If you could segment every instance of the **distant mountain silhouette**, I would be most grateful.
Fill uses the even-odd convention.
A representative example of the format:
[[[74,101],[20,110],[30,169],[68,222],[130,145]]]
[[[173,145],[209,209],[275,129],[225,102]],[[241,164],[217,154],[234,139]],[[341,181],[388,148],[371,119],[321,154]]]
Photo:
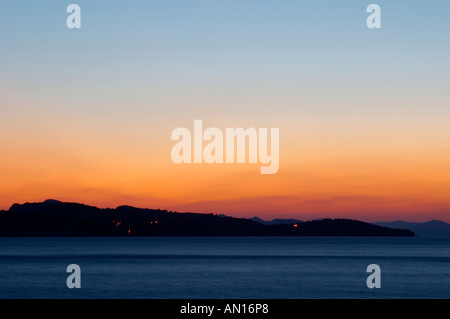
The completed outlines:
[[[304,222],[297,222],[293,224],[267,225],[248,219],[228,217],[214,214],[180,213],[157,209],[144,209],[127,206],[120,206],[114,209],[102,209],[77,203],[68,203],[55,200],[47,200],[40,203],[13,204],[8,211],[0,211],[0,236],[415,236],[412,231],[389,228],[350,219],[327,219]]]
[[[433,220],[421,223],[413,222],[398,221],[388,222],[378,222],[373,224],[385,227],[397,228],[408,229],[414,232],[417,236],[436,237],[450,237],[450,224],[437,220]]]
[[[255,216],[255,217],[249,219],[258,222],[265,225],[280,225],[291,224],[302,223],[302,221],[297,219],[274,219],[270,221],[267,221]]]

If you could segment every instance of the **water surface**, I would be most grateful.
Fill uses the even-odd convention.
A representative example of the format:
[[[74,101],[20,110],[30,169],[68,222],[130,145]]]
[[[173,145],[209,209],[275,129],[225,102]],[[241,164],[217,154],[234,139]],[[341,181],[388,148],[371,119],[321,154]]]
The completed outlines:
[[[450,238],[420,238],[312,237],[302,238],[294,237],[157,238],[147,237],[118,237],[114,238],[0,238],[0,298],[161,298],[168,299],[201,298],[295,298],[450,298]],[[78,264],[81,268],[81,289],[69,289],[66,285],[66,267],[70,264]],[[369,264],[378,264],[381,268],[381,289],[369,289],[366,285],[367,276],[366,269]]]

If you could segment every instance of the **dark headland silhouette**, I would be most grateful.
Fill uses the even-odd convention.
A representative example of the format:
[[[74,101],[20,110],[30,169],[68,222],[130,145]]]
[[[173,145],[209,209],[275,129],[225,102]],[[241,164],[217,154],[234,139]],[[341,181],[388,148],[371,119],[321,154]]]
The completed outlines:
[[[229,217],[215,214],[185,213],[180,213],[157,209],[144,209],[127,206],[120,206],[114,209],[107,208],[103,209],[78,203],[61,202],[56,200],[47,200],[39,203],[14,204],[7,211],[0,211],[0,236],[415,236],[412,231],[404,229],[395,229],[349,219],[326,219],[310,221],[280,224],[264,224],[250,219]]]

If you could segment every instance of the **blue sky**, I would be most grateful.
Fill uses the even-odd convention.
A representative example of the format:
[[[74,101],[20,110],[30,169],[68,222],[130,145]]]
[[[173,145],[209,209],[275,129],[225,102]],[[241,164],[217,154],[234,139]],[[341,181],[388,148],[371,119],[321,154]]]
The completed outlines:
[[[20,77],[20,81],[39,77],[57,85],[60,78],[69,72],[77,80],[87,73],[97,82],[107,82],[120,71],[120,82],[169,82],[171,86],[185,80],[204,84],[212,81],[258,81],[262,78],[312,81],[342,78],[345,74],[357,76],[356,81],[366,74],[381,80],[387,72],[396,78],[419,71],[427,81],[446,77],[448,66],[445,62],[450,51],[450,44],[446,39],[450,29],[448,20],[450,5],[447,1],[377,1],[382,9],[382,30],[369,30],[365,25],[367,1],[172,1],[76,1],[82,7],[82,30],[70,30],[65,27],[67,1],[1,1],[0,34],[2,61],[2,80]]]

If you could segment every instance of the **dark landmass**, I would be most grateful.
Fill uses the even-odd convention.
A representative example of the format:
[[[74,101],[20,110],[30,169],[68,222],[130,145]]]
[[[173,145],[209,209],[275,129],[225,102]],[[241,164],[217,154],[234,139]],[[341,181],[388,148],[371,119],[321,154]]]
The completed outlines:
[[[388,222],[378,222],[373,224],[385,227],[397,228],[408,229],[414,232],[417,236],[430,237],[450,237],[450,224],[442,221],[436,220],[421,223],[413,222],[398,221]]]
[[[114,209],[102,209],[77,203],[69,203],[52,200],[38,203],[13,204],[8,211],[0,211],[0,236],[414,236],[413,232],[409,230],[389,228],[350,219],[329,219],[273,225],[266,225],[249,219],[228,217],[223,215],[190,213],[179,213],[156,209],[144,209],[127,206],[120,206]]]
[[[290,225],[298,223],[302,223],[302,221],[301,220],[293,219],[274,219],[270,221],[267,221],[255,216],[255,217],[249,219],[258,222],[265,225],[283,225],[287,224]]]

